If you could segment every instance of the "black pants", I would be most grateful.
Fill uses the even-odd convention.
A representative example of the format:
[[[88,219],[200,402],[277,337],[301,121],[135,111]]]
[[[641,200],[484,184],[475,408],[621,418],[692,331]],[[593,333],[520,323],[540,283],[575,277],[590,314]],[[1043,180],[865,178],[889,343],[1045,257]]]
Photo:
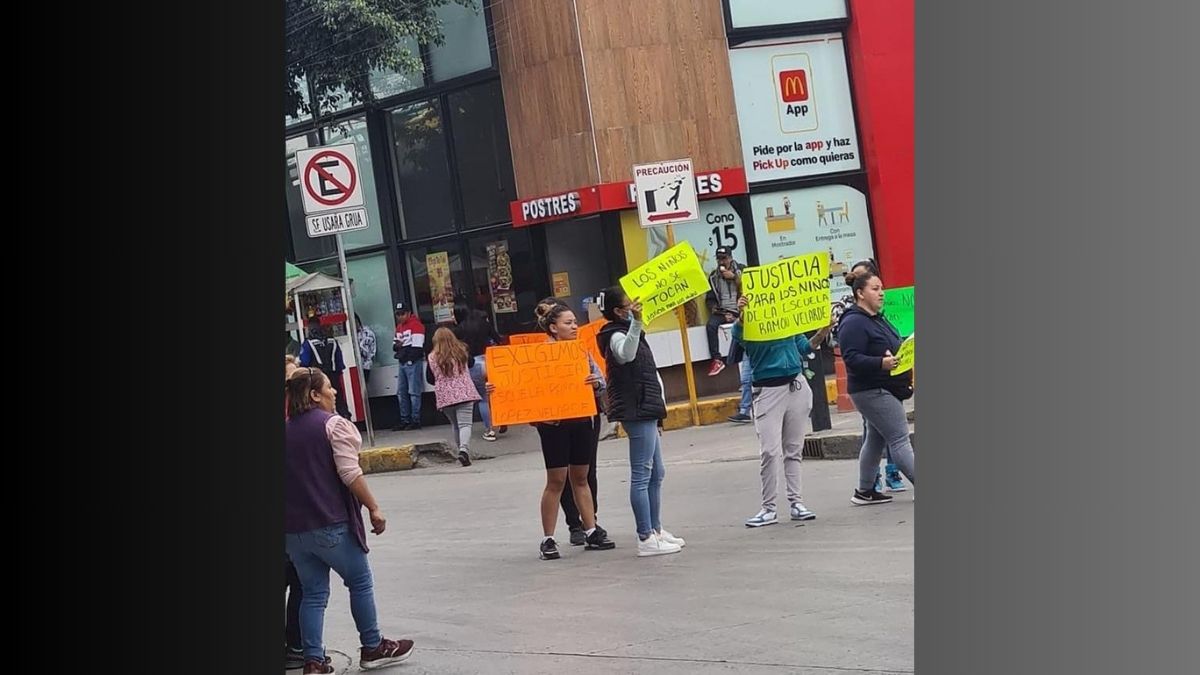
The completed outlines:
[[[720,326],[726,323],[724,310],[716,309],[710,316],[706,324],[706,330],[708,341],[709,351],[711,359],[720,359],[720,344],[718,334],[718,330]]]
[[[349,392],[342,391],[343,387],[342,380],[340,373],[325,372],[326,376],[330,379],[332,385],[336,391],[335,404],[336,413],[348,420],[352,417],[351,416],[348,405],[348,396]]]
[[[285,590],[288,595],[286,605],[285,628],[285,645],[294,650],[302,649],[301,633],[299,618],[300,607],[303,595],[297,571],[291,561],[287,559],[285,577]]]
[[[601,427],[600,416],[596,415],[592,420],[592,431],[589,437],[590,463],[587,479],[592,498],[594,513],[598,508],[598,494],[596,468],[599,436]],[[565,521],[569,530],[582,529],[581,516],[574,500],[573,491],[568,477],[568,484],[564,489],[560,498],[560,503],[565,515]]]

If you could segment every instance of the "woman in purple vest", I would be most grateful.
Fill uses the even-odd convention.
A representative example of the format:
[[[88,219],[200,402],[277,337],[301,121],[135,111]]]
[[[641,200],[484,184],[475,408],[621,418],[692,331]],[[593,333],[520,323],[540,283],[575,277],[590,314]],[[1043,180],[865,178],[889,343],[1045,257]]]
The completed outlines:
[[[287,552],[298,573],[303,590],[300,618],[305,664],[304,675],[334,673],[334,668],[326,661],[323,640],[323,622],[329,594],[329,570],[335,570],[349,588],[351,609],[362,642],[360,666],[367,671],[399,663],[412,655],[413,641],[385,639],[379,630],[361,508],[367,507],[374,534],[383,534],[387,521],[370,491],[357,459],[362,439],[355,425],[335,413],[336,392],[323,372],[312,368],[299,368],[286,381],[288,413],[285,436],[285,527]]]

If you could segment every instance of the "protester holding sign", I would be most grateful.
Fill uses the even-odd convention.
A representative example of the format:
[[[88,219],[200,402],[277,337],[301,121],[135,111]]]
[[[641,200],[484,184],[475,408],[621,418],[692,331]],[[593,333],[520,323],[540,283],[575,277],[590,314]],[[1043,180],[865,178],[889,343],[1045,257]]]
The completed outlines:
[[[880,492],[884,484],[891,492],[903,492],[907,488],[892,458],[890,448],[886,448],[885,453],[886,465],[883,472],[877,471],[875,489]],[[836,341],[838,328],[840,321],[846,310],[857,304],[852,293],[844,296],[833,304],[831,311],[833,319],[833,336]],[[854,264],[845,278],[848,287],[852,284],[853,278],[859,274],[867,272],[878,276],[879,272],[874,259],[867,259]],[[864,417],[862,436],[866,437],[867,431],[866,422]]]
[[[599,298],[599,305],[608,322],[598,334],[599,347],[607,363],[608,383],[608,419],[621,422],[629,439],[630,469],[630,498],[638,535],[638,557],[678,553],[686,542],[662,528],[660,515],[661,501],[661,486],[665,473],[661,450],[660,421],[666,418],[666,404],[663,385],[652,352],[645,338],[641,302],[630,297],[620,285],[603,290]]]
[[[546,482],[539,507],[544,535],[538,551],[541,560],[555,560],[561,557],[554,537],[556,521],[560,500],[569,480],[580,518],[587,550],[608,550],[616,547],[605,531],[595,522],[594,503],[588,482],[588,474],[594,461],[598,430],[595,415],[597,409],[594,400],[590,402],[590,416],[565,419],[542,418],[532,421],[539,434],[546,471]],[[538,326],[544,330],[550,343],[564,342],[574,347],[571,353],[581,361],[564,364],[574,373],[574,366],[579,365],[587,371],[587,376],[579,376],[579,382],[590,387],[593,396],[604,390],[604,379],[581,345],[575,344],[578,332],[576,318],[568,307],[549,298],[536,308]],[[522,350],[547,349],[547,344],[517,347]],[[490,381],[487,386],[489,393],[497,391],[496,384]]]
[[[915,485],[915,458],[909,435],[907,418],[902,402],[913,395],[911,372],[895,375],[891,372],[897,365],[896,355],[902,346],[899,333],[881,313],[884,296],[882,280],[874,271],[865,271],[846,277],[857,304],[845,311],[838,330],[839,340],[848,375],[848,390],[852,400],[866,422],[866,431],[860,453],[860,479],[851,501],[858,506],[890,502],[892,497],[881,494],[875,485],[879,462],[886,447],[904,476]]]
[[[746,527],[759,527],[775,524],[777,519],[775,502],[779,483],[779,465],[782,457],[791,520],[798,521],[812,520],[817,516],[801,502],[801,466],[803,446],[812,407],[813,393],[804,376],[806,360],[815,345],[819,345],[829,333],[829,326],[820,329],[811,341],[802,334],[768,341],[746,341],[743,324],[741,320],[733,326],[733,339],[743,347],[751,369],[753,418],[760,442],[762,499],[760,512],[745,521]],[[743,309],[748,305],[747,297],[740,297],[738,306]]]
[[[587,467],[586,481],[591,500],[593,517],[598,509],[598,487],[596,469],[597,452],[601,425],[600,414],[605,387],[603,372],[592,357],[587,345],[582,345],[588,354],[589,382],[594,388],[597,400],[597,413],[584,424],[584,420],[563,423],[556,429],[550,425],[539,426],[539,434],[542,438],[544,454],[547,446],[543,426],[553,442],[556,434],[562,436],[562,441],[586,449]],[[577,319],[559,298],[549,297],[539,302],[534,312],[540,326],[544,323],[552,341],[567,340],[582,341],[584,331],[577,326]],[[571,489],[562,489],[559,501],[568,527],[571,546],[586,545],[589,532],[574,496],[573,483]],[[583,453],[579,453],[578,458],[582,464]]]

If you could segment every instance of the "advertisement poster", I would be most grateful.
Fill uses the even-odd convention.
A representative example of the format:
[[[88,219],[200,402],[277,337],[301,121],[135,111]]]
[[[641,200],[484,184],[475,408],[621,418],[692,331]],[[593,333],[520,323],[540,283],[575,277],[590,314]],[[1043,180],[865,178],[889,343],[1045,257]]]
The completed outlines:
[[[449,265],[448,254],[444,252],[426,254],[426,264],[435,324],[451,321],[453,317],[454,293]]]
[[[498,241],[487,246],[488,270],[493,312],[497,314],[514,313],[518,312],[517,297],[513,287],[513,277],[511,261],[508,251],[507,241]]]
[[[819,187],[752,195],[751,201],[759,260],[763,265],[817,250],[829,251],[831,259],[830,271],[832,296],[835,301],[848,293],[843,277],[853,263],[875,256],[873,246],[865,196],[854,188],[842,185],[828,185]]]
[[[700,218],[695,221],[674,226],[675,242],[688,241],[696,253],[706,276],[716,268],[715,249],[721,246],[729,247],[735,260],[743,264],[747,264],[742,220],[726,198],[700,201]],[[665,228],[641,229],[637,211],[621,212],[622,235],[627,263],[632,269],[661,254],[669,248]],[[707,312],[702,298],[686,302],[685,309],[689,326],[703,325],[707,318]],[[656,320],[646,328],[648,333],[679,329],[673,316]]]
[[[555,297],[560,298],[566,298],[572,295],[571,290],[569,276],[569,272],[559,272],[552,275],[552,292]]]
[[[835,33],[801,38],[751,41],[730,49],[730,62],[747,180],[752,183],[771,180],[811,176],[858,169],[862,166],[853,111],[842,34]]]

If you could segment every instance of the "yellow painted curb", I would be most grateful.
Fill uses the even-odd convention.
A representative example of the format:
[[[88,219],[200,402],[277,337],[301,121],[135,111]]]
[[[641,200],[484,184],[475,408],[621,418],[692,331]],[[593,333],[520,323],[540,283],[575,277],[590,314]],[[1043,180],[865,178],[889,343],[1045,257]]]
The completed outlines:
[[[716,424],[726,422],[727,418],[737,413],[737,408],[740,401],[740,396],[731,396],[726,398],[705,400],[698,402],[698,408],[701,426]],[[664,431],[676,430],[693,426],[689,402],[682,402],[669,405],[667,409],[667,416],[663,423]],[[618,437],[625,438],[625,433],[623,427],[618,424]]]
[[[359,463],[365,474],[369,474],[407,470],[413,468],[416,453],[414,444],[395,447],[375,448],[359,452]]]

